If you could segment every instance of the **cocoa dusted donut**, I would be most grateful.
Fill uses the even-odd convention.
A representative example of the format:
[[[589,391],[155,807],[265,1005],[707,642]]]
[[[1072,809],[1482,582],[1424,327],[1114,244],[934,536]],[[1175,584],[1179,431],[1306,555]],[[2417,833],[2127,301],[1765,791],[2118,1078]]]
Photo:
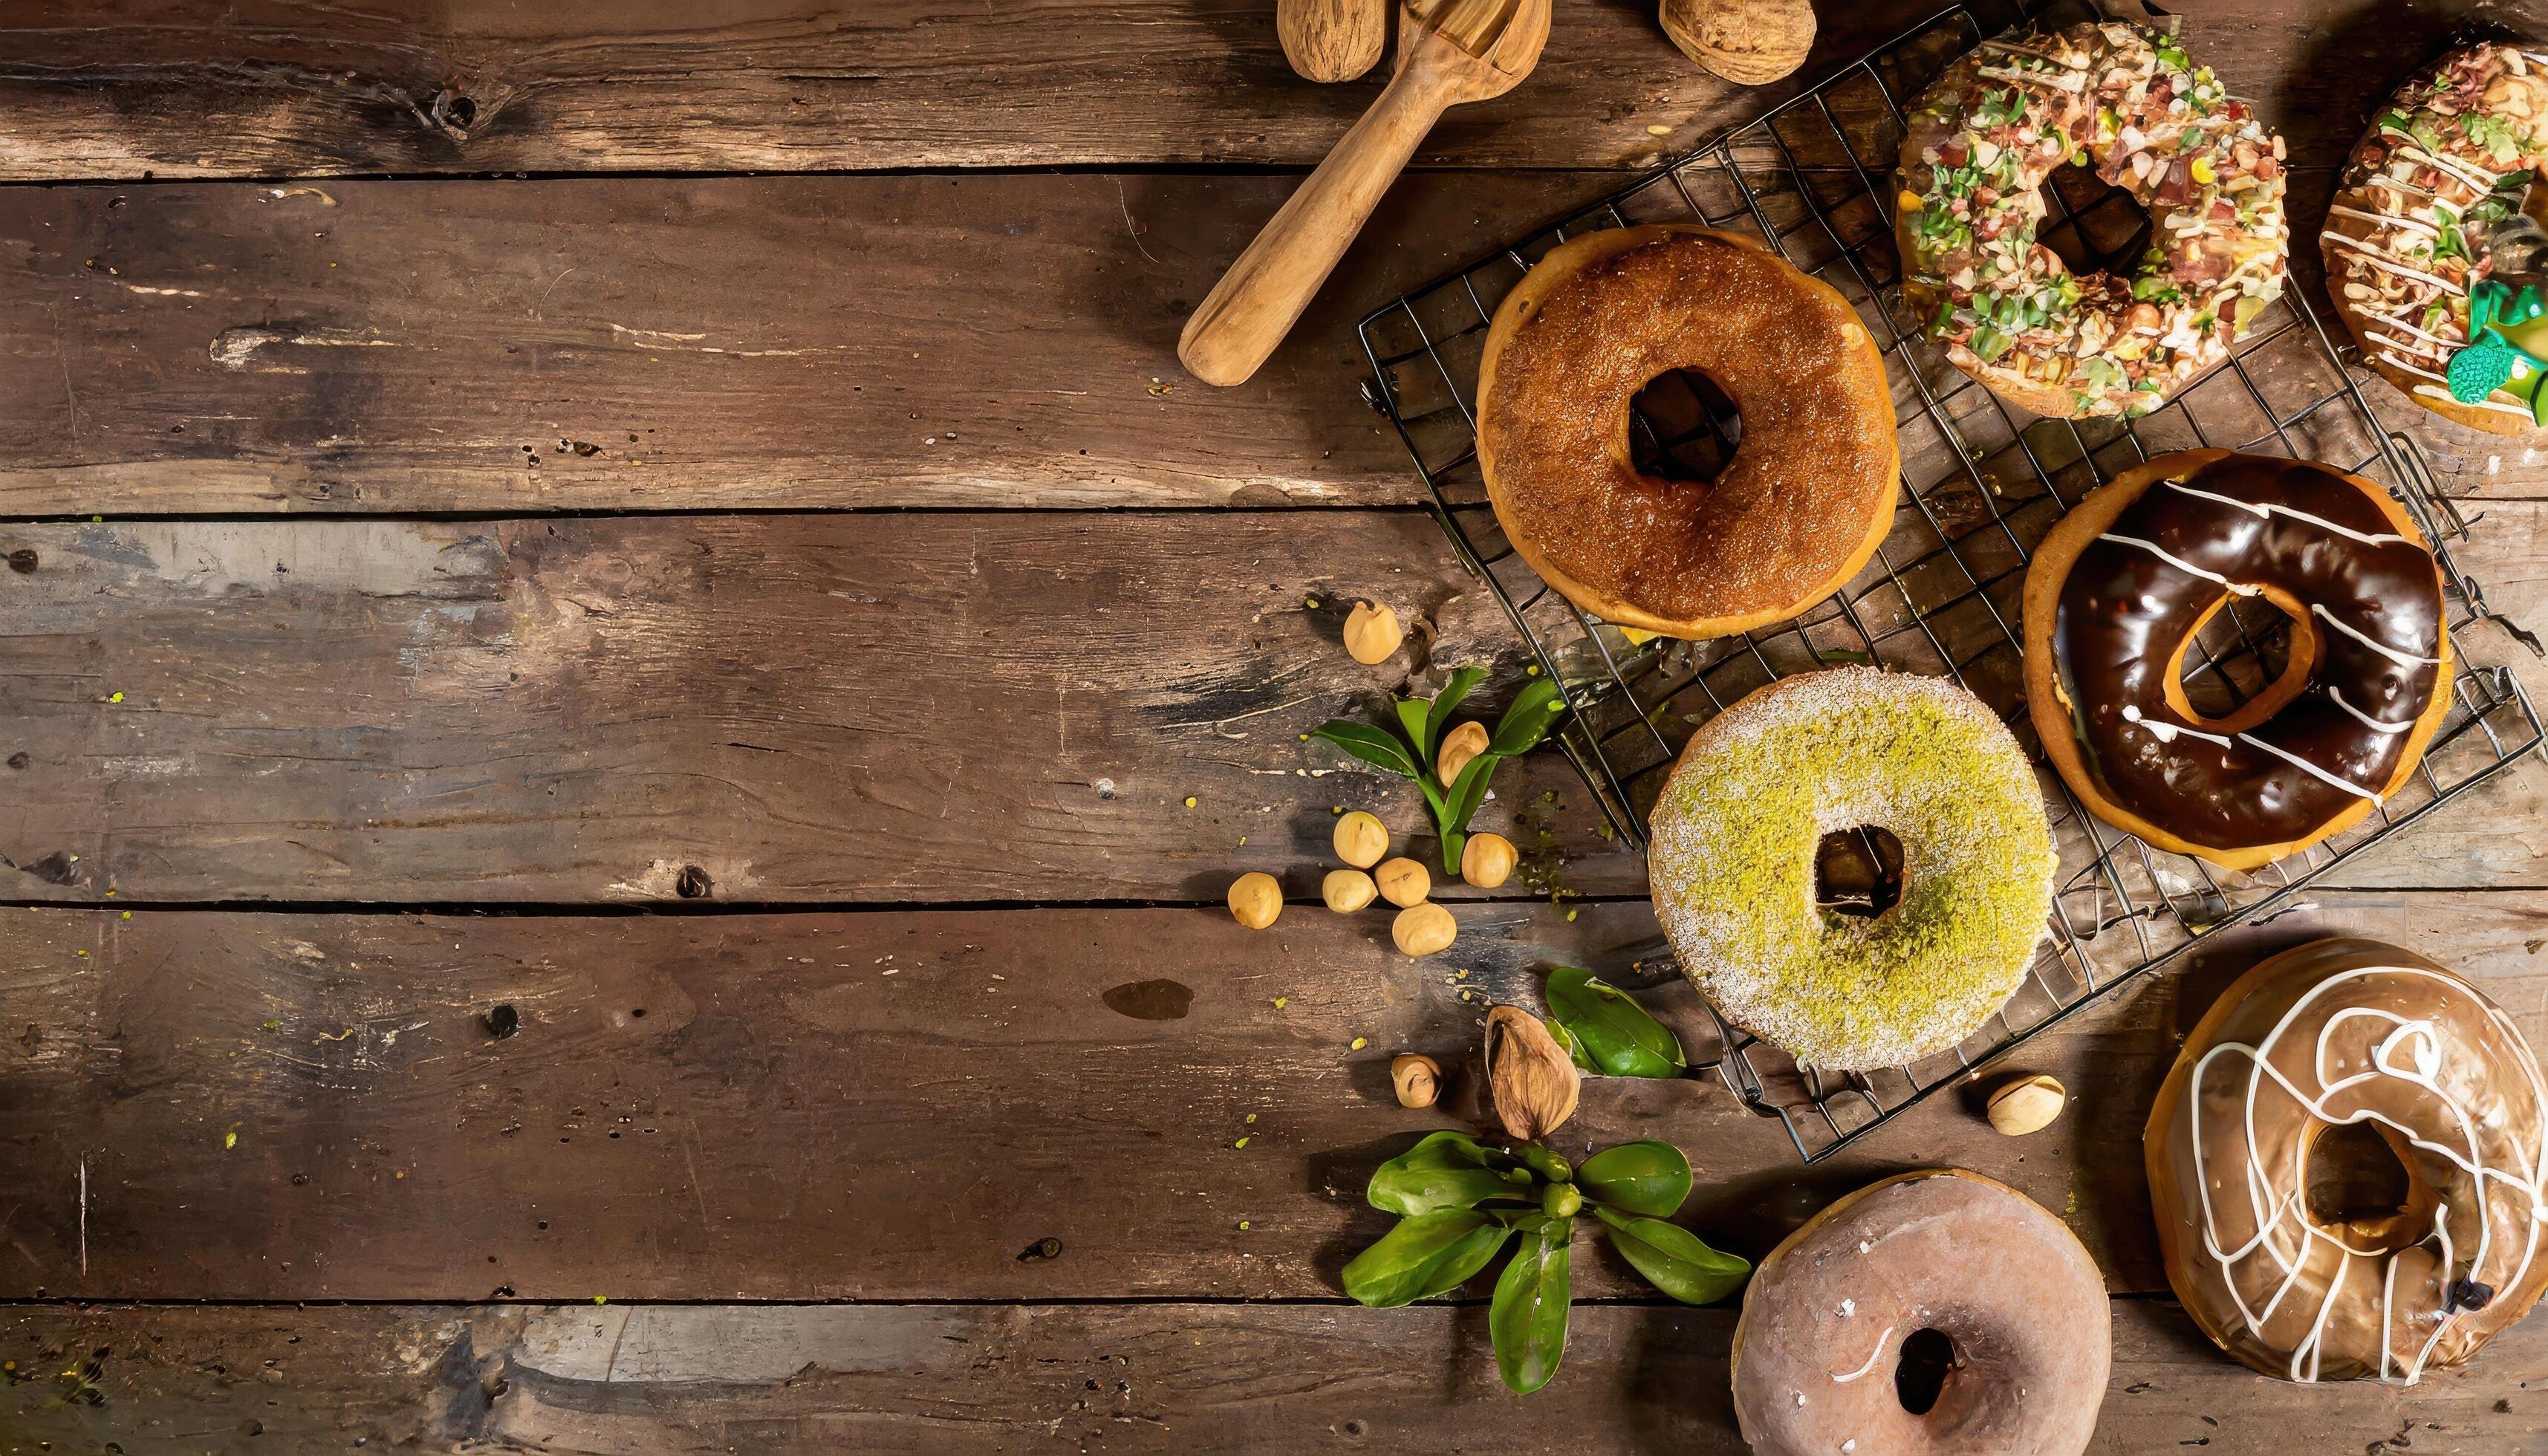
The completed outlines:
[[[2452,657],[2437,567],[2406,511],[2377,484],[2315,463],[2199,449],[2154,458],[2084,498],[2040,546],[2026,581],[2024,666],[2033,720],[2057,771],[2095,814],[2159,848],[2242,870],[2263,865],[2357,823],[2410,778],[2451,703]],[[2233,595],[2262,596],[2290,617],[2290,658],[2282,676],[2234,713],[2213,720],[2198,713],[2180,681],[2189,644]]]
[[[2457,1367],[2528,1312],[2548,1286],[2548,1091],[2535,1058],[2508,1015],[2465,980],[2414,953],[2362,939],[2326,939],[2260,962],[2226,991],[2192,1032],[2153,1105],[2144,1138],[2145,1162],[2168,1279],[2190,1317],[2224,1350],[2262,1374],[2300,1382],[2364,1379],[2412,1385],[2427,1371]],[[2378,1190],[2362,1207],[2327,1195],[2345,1188]]]
[[[1900,157],[1896,226],[1907,304],[1956,365],[2005,399],[2046,416],[2137,416],[2156,408],[2174,391],[2228,356],[2229,347],[2283,287],[2287,266],[2284,146],[2168,34],[2120,22],[2085,22],[2056,32],[1994,38],[1952,65],[1912,111]],[[2098,177],[2127,191],[2149,215],[2151,246],[2135,275],[2075,274],[2036,234],[2048,212],[2041,190],[2056,166],[2093,163]]]
[[[1850,1195],[1817,1215],[1762,1261],[1746,1293],[1732,1352],[1733,1398],[1742,1433],[1756,1456],[2075,1456],[2092,1438],[2111,1368],[2111,1315],[2103,1278],[2064,1223],[2013,1189],[1962,1169],[1934,1169],[1897,1175]],[[1933,1405],[1915,1414],[1896,1381],[1909,1344],[1924,1332],[1948,1362]]]
[[[1689,226],[1663,225],[1589,233],[1553,249],[1502,302],[1486,338],[1478,388],[1478,456],[1491,500],[1510,544],[1545,580],[1585,610],[1619,625],[1692,639],[1727,635],[1789,619],[1842,588],[1875,550],[1891,524],[1899,465],[1891,399],[1881,359],[1861,318],[1838,293],[1744,238]],[[1670,482],[1641,474],[1629,455],[1630,401],[1657,377],[1684,370],[1704,374],[1734,402],[1743,420],[1739,448],[1713,484]]]

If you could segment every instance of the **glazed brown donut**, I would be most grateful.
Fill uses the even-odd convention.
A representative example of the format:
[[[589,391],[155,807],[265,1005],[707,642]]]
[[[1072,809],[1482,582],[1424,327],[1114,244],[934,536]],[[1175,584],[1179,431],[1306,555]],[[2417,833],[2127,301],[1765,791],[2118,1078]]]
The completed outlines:
[[[2095,814],[2156,847],[2242,870],[2270,863],[2357,823],[2409,780],[2451,703],[2452,656],[2438,570],[2407,512],[2377,484],[2318,464],[2199,449],[2154,458],[2087,496],[2039,546],[2026,583],[2024,667],[2033,721],[2058,773]],[[2291,617],[2291,652],[2283,676],[2234,713],[2214,721],[2198,714],[2179,680],[2188,645],[2234,593],[2262,595]]]
[[[1553,249],[1502,302],[1486,338],[1478,388],[1478,456],[1492,503],[1510,544],[1543,578],[1582,608],[1613,623],[1690,639],[1725,635],[1787,620],[1839,590],[1866,563],[1890,527],[1900,468],[1890,394],[1881,359],[1863,321],[1838,292],[1742,237],[1690,226],[1663,225],[1589,233]],[[1735,402],[1744,427],[1738,450],[1713,484],[1666,482],[1636,471],[1629,452],[1629,402],[1654,379],[1679,369],[1703,373]]]
[[[2092,1437],[2111,1367],[2111,1316],[2103,1278],[2066,1226],[2020,1193],[1982,1175],[1951,1168],[1902,1173],[1850,1195],[1813,1218],[1762,1261],[1747,1290],[1733,1348],[1733,1397],[1742,1433],[1757,1456],[2074,1456]],[[1953,1362],[1933,1407],[1918,1415],[1905,1409],[1894,1380],[1905,1342],[1922,1329],[1937,1330],[1953,1344]]]
[[[2231,985],[2194,1030],[2153,1105],[2144,1138],[2146,1167],[2168,1279],[2188,1314],[2226,1351],[2261,1373],[2295,1381],[2375,1379],[2412,1384],[2426,1371],[2465,1364],[2489,1338],[2522,1318],[2548,1287],[2548,1206],[2543,1205],[2543,1163],[2548,1161],[2548,1097],[2537,1062],[2508,1016],[2468,982],[2413,953],[2363,940],[2332,938],[2269,957]],[[2346,1123],[2373,1129],[2407,1174],[2405,1201],[2394,1209],[2313,1208],[2312,1182],[2340,1180],[2352,1151],[2321,1139]]]

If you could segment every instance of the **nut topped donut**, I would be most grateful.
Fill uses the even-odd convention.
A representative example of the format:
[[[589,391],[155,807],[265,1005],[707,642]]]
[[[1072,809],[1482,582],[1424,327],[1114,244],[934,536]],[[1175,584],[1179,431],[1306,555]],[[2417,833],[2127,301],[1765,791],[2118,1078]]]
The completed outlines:
[[[2255,868],[2351,826],[2406,783],[2450,706],[2452,657],[2438,569],[2406,511],[2378,485],[2314,463],[2202,449],[2157,457],[2086,497],[2039,546],[2026,582],[2024,666],[2034,722],[2057,771],[2096,815],[2161,848],[2235,868]],[[2290,657],[2280,677],[2235,712],[2215,720],[2196,710],[2181,680],[2188,647],[2233,596],[2263,597],[2290,618]]]
[[[2051,34],[1991,39],[1950,67],[1910,115],[1900,160],[1896,226],[1907,303],[1955,364],[2006,400],[2048,416],[2141,415],[2228,354],[2229,346],[2284,286],[2288,246],[2283,143],[2167,34],[2120,22],[2086,22]],[[2074,273],[2036,237],[2048,211],[2041,189],[2055,166],[2092,162],[2099,177],[2128,191],[2150,215],[2152,247],[2134,277]]]
[[[1937,1169],[1901,1174],[1852,1194],[1818,1214],[1762,1261],[1746,1292],[1732,1352],[1733,1398],[1742,1433],[1756,1456],[2074,1456],[2092,1439],[2111,1368],[2111,1312],[2101,1274],[2068,1227],[2023,1195],[1974,1172]],[[1925,1341],[1944,1363],[1942,1383],[1919,1393],[1905,1371]]]
[[[2548,1096],[2538,1064],[2508,1015],[2469,983],[2419,955],[2366,940],[2336,939],[2308,944],[2258,963],[2228,990],[2194,1029],[2154,1102],[2144,1138],[2146,1168],[2169,1281],[2191,1318],[2230,1354],[2264,1374],[2296,1381],[2370,1379],[2413,1385],[2425,1371],[2459,1366],[2530,1309],[2548,1286]]]
[[[1891,524],[1899,464],[1890,395],[1881,359],[1861,318],[1840,294],[1746,239],[1693,227],[1670,225],[1592,232],[1554,248],[1502,302],[1486,338],[1478,388],[1478,457],[1495,512],[1512,546],[1544,579],[1585,610],[1621,625],[1691,639],[1728,635],[1791,618],[1840,589],[1869,558]],[[1665,481],[1638,472],[1629,454],[1630,401],[1654,379],[1677,370],[1701,372],[1734,402],[1743,420],[1739,447],[1713,484]]]
[[[2347,162],[2321,237],[2330,295],[2368,364],[2418,403],[2463,424],[2501,433],[2521,433],[2548,422],[2547,338],[2489,308],[2498,239],[2519,233],[2525,189],[2548,158],[2548,48],[2488,43],[2453,50],[2419,71],[2383,108]],[[2473,343],[2500,355],[2507,342],[2531,344],[2526,362],[2487,373],[2453,361]],[[2485,326],[2492,318],[2503,327],[2498,338]]]
[[[1654,909],[1685,974],[1725,1017],[1813,1067],[1846,1071],[1901,1064],[1957,1046],[2004,1004],[2023,978],[2046,928],[2055,857],[2039,780],[2008,728],[1978,697],[1945,680],[1847,667],[1788,678],[1754,692],[1704,724],[1684,751],[1651,816],[1650,878]],[[1816,863],[1824,835],[1879,826],[1898,840],[1905,868],[1898,901],[1871,919],[1826,913],[1816,905]]]

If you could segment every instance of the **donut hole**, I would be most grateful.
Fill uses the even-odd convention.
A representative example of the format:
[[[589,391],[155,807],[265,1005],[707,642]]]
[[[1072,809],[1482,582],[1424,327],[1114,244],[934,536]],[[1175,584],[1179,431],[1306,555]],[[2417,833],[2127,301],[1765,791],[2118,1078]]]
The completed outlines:
[[[1895,1393],[1903,1410],[1914,1415],[1926,1415],[1938,1405],[1948,1377],[1956,1366],[1956,1350],[1951,1337],[1936,1328],[1924,1327],[1912,1333],[1903,1343],[1894,1374]]]
[[[1629,447],[1632,467],[1650,478],[1679,483],[1711,484],[1722,474],[1743,437],[1740,411],[1730,396],[1713,380],[1696,370],[1673,370],[1651,380],[1630,402]]]
[[[2305,1212],[2312,1223],[2339,1237],[2357,1251],[2384,1255],[2409,1246],[2429,1235],[2437,1197],[2411,1169],[2410,1151],[2397,1146],[2395,1132],[2376,1123],[2323,1125],[2310,1142],[2305,1156]]]
[[[2267,586],[2258,596],[2224,594],[2209,607],[2180,647],[2164,692],[2171,707],[2202,728],[2224,734],[2247,731],[2271,717],[2307,689],[2319,656],[2320,640],[2305,605],[2280,588]]]
[[[2103,180],[2091,166],[2064,165],[2055,167],[2041,189],[2048,214],[2037,236],[2075,274],[2106,272],[2128,279],[2137,271],[2150,242],[2153,225],[2146,209],[2129,189]]]
[[[1814,898],[1818,908],[1827,913],[1863,918],[1877,917],[1900,902],[1903,879],[1903,850],[1896,836],[1879,826],[1864,825],[1823,835],[1817,847]]]

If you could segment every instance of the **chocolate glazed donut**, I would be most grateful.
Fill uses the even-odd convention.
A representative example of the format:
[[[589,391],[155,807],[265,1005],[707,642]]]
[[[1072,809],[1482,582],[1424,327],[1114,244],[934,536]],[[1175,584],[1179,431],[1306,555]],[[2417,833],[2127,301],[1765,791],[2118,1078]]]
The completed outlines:
[[[2356,823],[2409,778],[2450,702],[2451,658],[2438,570],[2411,519],[2378,485],[2317,464],[2205,449],[2158,457],[2087,497],[2045,540],[2026,586],[2026,669],[2033,719],[2059,773],[2098,815],[2161,848],[2240,869],[2262,865]],[[2233,595],[2263,596],[2291,617],[2290,662],[2280,678],[2233,714],[2207,720],[2191,705],[2180,679],[2189,644]]]

